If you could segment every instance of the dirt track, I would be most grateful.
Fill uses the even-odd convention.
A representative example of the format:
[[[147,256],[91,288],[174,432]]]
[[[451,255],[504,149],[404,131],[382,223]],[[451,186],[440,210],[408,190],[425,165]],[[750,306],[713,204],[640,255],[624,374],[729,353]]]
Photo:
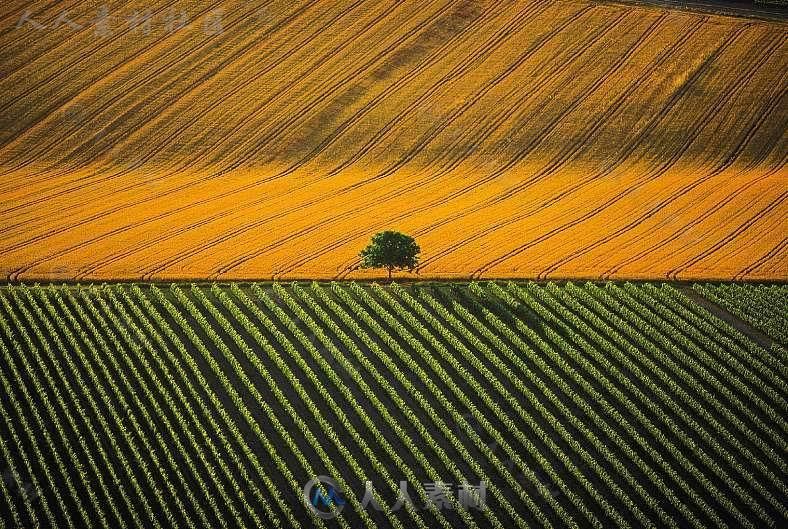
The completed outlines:
[[[649,5],[689,11],[718,14],[722,15],[782,21],[788,20],[788,2],[781,0],[754,2],[731,0],[708,0],[699,2],[678,0],[635,0],[631,1],[622,1],[617,3]]]

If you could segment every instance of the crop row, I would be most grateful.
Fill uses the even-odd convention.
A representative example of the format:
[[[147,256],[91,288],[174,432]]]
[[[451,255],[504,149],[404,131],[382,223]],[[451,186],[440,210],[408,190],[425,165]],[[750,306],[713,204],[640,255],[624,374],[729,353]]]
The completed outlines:
[[[615,527],[623,529],[642,527],[780,527],[786,524],[788,408],[785,353],[781,346],[763,348],[671,286],[620,284],[595,285],[478,282],[467,285],[388,286],[352,284],[189,286],[24,286],[0,288],[0,388],[5,396],[0,407],[1,527],[332,527]],[[325,521],[304,503],[304,484],[325,474],[335,479],[345,503],[328,502]],[[467,508],[458,491],[483,481],[486,493],[475,490],[475,502],[485,500],[486,509]],[[439,505],[427,483],[453,484]],[[411,496],[395,505],[405,481]],[[780,289],[763,287],[777,302]]]

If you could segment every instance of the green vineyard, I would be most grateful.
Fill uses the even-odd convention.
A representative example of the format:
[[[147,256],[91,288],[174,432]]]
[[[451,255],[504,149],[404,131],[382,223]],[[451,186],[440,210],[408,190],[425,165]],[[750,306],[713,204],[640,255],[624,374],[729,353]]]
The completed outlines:
[[[696,290],[702,295],[724,307],[733,313],[784,344],[788,344],[788,313],[786,309],[788,305],[788,289],[775,286],[760,285],[756,287],[738,284],[723,284],[718,286],[706,285],[695,285]]]
[[[788,526],[788,420],[788,286],[477,282],[388,285],[353,283],[188,285],[10,286],[0,288],[0,413],[0,526],[66,528],[233,527],[452,528],[776,528]]]

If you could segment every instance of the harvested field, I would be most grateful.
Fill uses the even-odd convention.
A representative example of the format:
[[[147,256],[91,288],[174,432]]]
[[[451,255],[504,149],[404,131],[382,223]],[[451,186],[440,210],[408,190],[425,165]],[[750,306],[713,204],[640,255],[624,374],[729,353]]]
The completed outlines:
[[[246,2],[107,2],[110,25],[100,32],[96,2],[5,2],[0,13],[0,273],[12,280],[360,278],[357,254],[374,232],[390,227],[414,235],[423,249],[420,278],[523,277],[787,279],[788,27],[785,23],[622,5],[568,1],[274,2]],[[131,14],[151,8],[150,29],[132,24]],[[182,8],[190,25],[177,30]],[[60,19],[65,8],[76,29]]]

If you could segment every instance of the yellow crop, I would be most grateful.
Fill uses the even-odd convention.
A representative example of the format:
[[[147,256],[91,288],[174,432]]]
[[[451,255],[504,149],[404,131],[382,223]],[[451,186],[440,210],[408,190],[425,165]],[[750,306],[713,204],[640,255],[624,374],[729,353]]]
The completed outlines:
[[[422,249],[421,277],[788,278],[787,128],[788,25],[781,23],[624,5],[574,1],[377,1],[109,2],[109,26],[99,31],[97,2],[5,2],[0,13],[1,76],[0,81],[0,272],[13,279],[359,278],[378,273],[357,271],[359,253],[374,232],[393,228],[414,236]],[[151,10],[150,27],[135,24],[145,9]],[[57,21],[64,10],[79,29]],[[177,29],[182,9],[189,25]]]

